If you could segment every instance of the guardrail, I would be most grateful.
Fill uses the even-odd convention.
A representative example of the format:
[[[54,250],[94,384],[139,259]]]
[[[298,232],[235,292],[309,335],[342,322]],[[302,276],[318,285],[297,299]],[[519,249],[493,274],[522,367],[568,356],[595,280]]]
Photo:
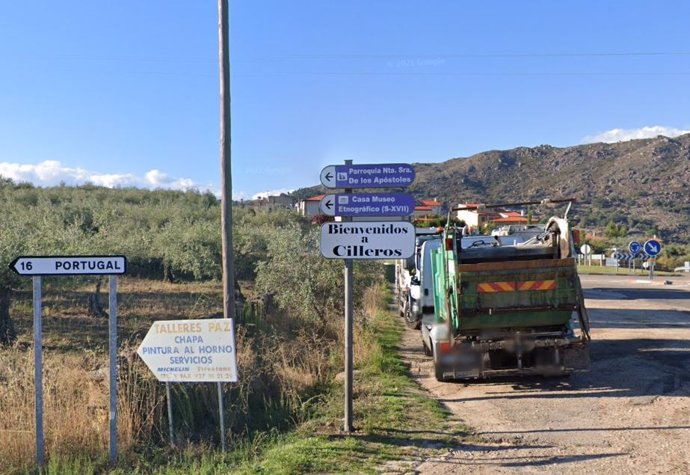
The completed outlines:
[[[681,272],[685,271],[686,272],[690,272],[690,262],[686,262],[685,261],[684,266],[675,268],[674,271],[675,272]]]

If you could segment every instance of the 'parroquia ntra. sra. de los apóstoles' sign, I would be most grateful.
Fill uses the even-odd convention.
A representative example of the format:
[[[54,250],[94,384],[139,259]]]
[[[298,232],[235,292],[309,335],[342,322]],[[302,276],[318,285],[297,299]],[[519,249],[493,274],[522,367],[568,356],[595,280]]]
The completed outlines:
[[[159,381],[172,382],[237,382],[234,329],[231,319],[202,319],[200,320],[175,320],[155,322],[138,348],[137,353],[153,373]]]
[[[324,257],[334,259],[397,259],[410,257],[414,254],[415,236],[414,226],[408,222],[382,221],[384,222],[329,222],[321,225],[321,253]]]

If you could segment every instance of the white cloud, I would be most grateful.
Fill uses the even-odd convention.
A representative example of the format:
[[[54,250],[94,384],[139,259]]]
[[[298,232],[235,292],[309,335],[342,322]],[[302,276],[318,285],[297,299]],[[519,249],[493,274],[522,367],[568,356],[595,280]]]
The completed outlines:
[[[269,196],[278,196],[284,193],[288,193],[293,191],[295,190],[284,188],[280,189],[279,189],[261,192],[254,194],[251,199],[254,200],[261,198],[265,198]]]
[[[131,174],[106,174],[90,171],[80,168],[74,168],[63,166],[59,161],[44,161],[37,164],[24,164],[5,162],[0,162],[0,176],[9,178],[16,182],[29,182],[38,186],[54,186],[64,183],[68,185],[78,185],[88,183],[109,188],[122,187],[133,187],[153,189],[158,188],[164,188],[178,190],[186,190],[195,189],[201,191],[210,191],[217,195],[220,193],[212,185],[201,185],[188,178],[176,178],[156,169],[150,170],[142,177]]]
[[[599,142],[612,143],[637,139],[653,138],[662,135],[668,137],[674,137],[685,134],[690,133],[690,130],[686,130],[662,126],[647,126],[635,129],[612,129],[593,136],[587,136],[583,138],[582,143],[594,143]]]

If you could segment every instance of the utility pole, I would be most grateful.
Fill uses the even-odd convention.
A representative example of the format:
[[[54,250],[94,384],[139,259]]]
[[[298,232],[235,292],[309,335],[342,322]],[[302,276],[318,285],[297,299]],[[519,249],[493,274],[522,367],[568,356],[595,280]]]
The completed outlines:
[[[219,20],[219,60],[220,82],[220,150],[221,172],[221,208],[223,279],[224,318],[234,318],[234,267],[232,249],[232,188],[231,165],[231,127],[230,104],[230,78],[228,0],[218,0]]]
[[[234,269],[232,239],[232,191],[231,168],[231,127],[230,104],[230,67],[229,44],[229,0],[218,0],[219,59],[220,99],[220,150],[221,172],[221,210],[223,299],[224,304],[223,309],[224,318],[234,319]],[[222,451],[226,451],[222,386],[219,381],[218,388],[219,411]]]

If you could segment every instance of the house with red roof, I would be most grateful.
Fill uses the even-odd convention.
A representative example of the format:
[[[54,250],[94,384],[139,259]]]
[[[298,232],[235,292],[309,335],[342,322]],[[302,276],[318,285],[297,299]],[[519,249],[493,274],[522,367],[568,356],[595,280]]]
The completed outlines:
[[[470,227],[477,229],[487,224],[492,223],[498,226],[509,225],[524,225],[529,224],[528,219],[523,211],[506,210],[502,209],[484,208],[480,204],[472,203],[461,203],[456,207],[464,209],[457,210],[456,215],[458,219],[463,221]]]
[[[417,205],[416,204],[412,217],[421,217],[440,216],[442,213],[442,203],[434,199],[430,200],[420,200]]]
[[[297,205],[297,209],[300,215],[305,216],[309,218],[322,214],[320,210],[320,202],[325,195],[321,194],[322,195],[313,196],[299,201]]]

